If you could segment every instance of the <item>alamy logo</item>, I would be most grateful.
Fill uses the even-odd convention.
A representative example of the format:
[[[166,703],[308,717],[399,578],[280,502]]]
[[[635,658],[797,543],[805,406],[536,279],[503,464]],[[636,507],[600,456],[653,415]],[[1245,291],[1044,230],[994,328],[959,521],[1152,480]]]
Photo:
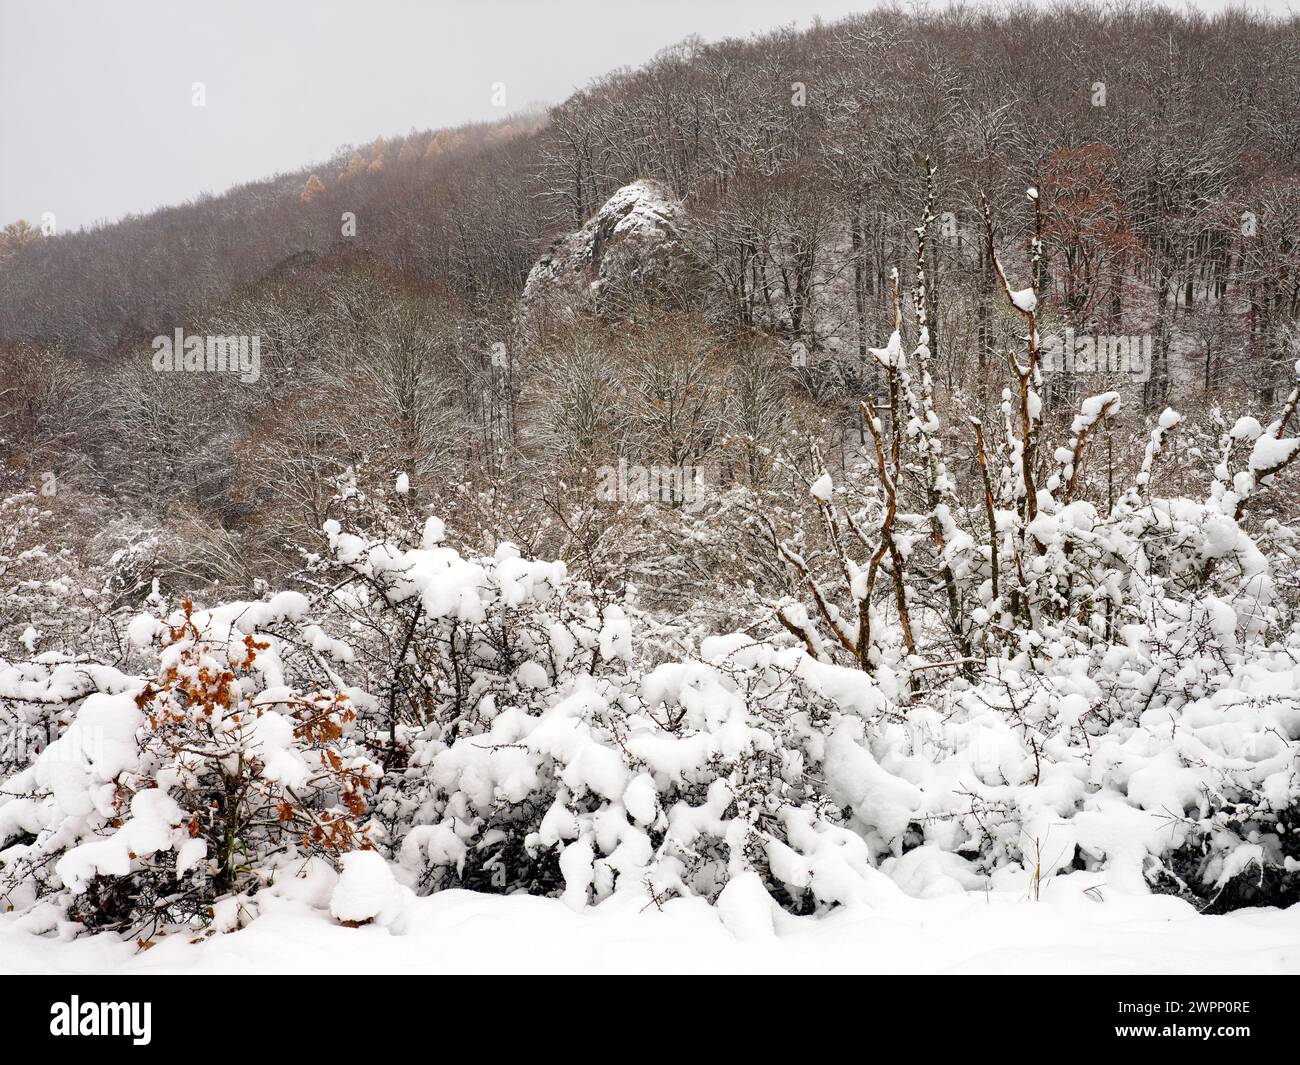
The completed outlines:
[[[693,511],[702,506],[706,498],[703,468],[688,466],[640,466],[621,459],[617,467],[603,466],[597,470],[596,498],[603,502],[649,503],[658,502],[684,506],[686,510]]]
[[[1087,373],[1120,373],[1132,375],[1139,383],[1150,379],[1152,355],[1152,339],[1150,335],[1078,335],[1073,328],[1067,328],[1062,335],[1051,334],[1043,338],[1040,354],[1040,366],[1044,372]]]
[[[152,363],[156,372],[218,372],[238,374],[241,381],[254,384],[260,377],[260,336],[224,335],[186,336],[182,328],[177,327],[172,336],[158,334],[152,343],[154,353]]]
[[[58,726],[55,722],[44,726],[24,723],[12,728],[0,730],[0,762],[14,762],[25,764],[52,744],[58,737]]]
[[[134,1045],[145,1046],[151,1042],[151,1003],[103,1002],[82,1002],[74,994],[69,1002],[56,1002],[51,1007],[50,1033],[54,1036],[130,1036]]]

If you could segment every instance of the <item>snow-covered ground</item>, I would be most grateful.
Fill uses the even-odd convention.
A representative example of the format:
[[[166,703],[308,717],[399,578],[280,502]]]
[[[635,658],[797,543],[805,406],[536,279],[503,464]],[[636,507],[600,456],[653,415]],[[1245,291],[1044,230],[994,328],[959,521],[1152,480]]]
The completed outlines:
[[[249,927],[194,944],[182,935],[163,937],[147,951],[107,934],[67,940],[32,934],[16,916],[0,917],[0,973],[337,973],[341,972],[670,973],[722,972],[1035,973],[1300,973],[1300,908],[1240,910],[1225,916],[1200,916],[1186,903],[1168,896],[1125,896],[1109,891],[1093,874],[1074,874],[1047,882],[1037,902],[1015,892],[963,893],[922,900],[898,896],[879,906],[844,909],[822,918],[777,917],[774,930],[756,896],[746,894],[717,909],[698,899],[671,900],[661,910],[633,893],[620,894],[580,914],[557,900],[525,896],[501,897],[451,890],[413,901],[404,935],[376,926],[344,927],[302,901],[275,899]]]

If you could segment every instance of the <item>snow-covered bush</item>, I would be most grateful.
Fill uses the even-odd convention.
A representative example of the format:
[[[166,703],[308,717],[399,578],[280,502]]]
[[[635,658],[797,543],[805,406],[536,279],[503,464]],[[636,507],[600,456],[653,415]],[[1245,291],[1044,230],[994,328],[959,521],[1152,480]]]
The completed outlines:
[[[332,554],[311,567],[327,591],[329,620],[309,634],[314,648],[325,649],[370,692],[359,722],[374,755],[388,768],[372,807],[380,836],[420,890],[455,886],[561,894],[576,906],[630,886],[662,897],[680,892],[715,898],[733,874],[756,869],[775,894],[796,909],[847,900],[854,892],[848,869],[867,876],[871,851],[843,827],[843,809],[815,780],[826,763],[824,728],[844,720],[850,732],[887,705],[878,678],[809,659],[799,651],[730,637],[707,641],[700,659],[636,669],[630,622],[619,605],[584,594],[560,564],[524,560],[513,544],[499,544],[490,555],[463,554],[447,545],[442,521],[428,518],[416,547],[326,524]],[[857,784],[837,777],[839,793],[858,797]]]
[[[58,738],[0,790],[0,861],[8,904],[27,909],[43,901],[86,925],[122,928],[189,919],[232,928],[256,910],[259,891],[279,891],[287,860],[311,854],[329,863],[362,848],[391,859],[399,885],[354,870],[338,902],[338,920],[403,923],[402,891],[462,887],[559,895],[578,908],[622,891],[719,899],[729,882],[760,883],[780,905],[803,914],[877,898],[886,874],[917,894],[1006,880],[1032,887],[1064,869],[1096,869],[1121,890],[1174,890],[1214,907],[1287,900],[1296,870],[1293,833],[1300,743],[1298,642],[1267,648],[1263,556],[1236,523],[1188,503],[1140,500],[1114,520],[1079,507],[1064,524],[1093,565],[1128,528],[1130,569],[1111,575],[1106,601],[1038,626],[1014,649],[949,682],[927,682],[914,661],[835,664],[810,654],[803,642],[735,635],[705,639],[697,655],[642,668],[625,612],[573,585],[563,564],[529,561],[507,543],[484,555],[449,547],[441,521],[426,519],[418,539],[386,539],[328,524],[329,557],[312,560],[305,576],[320,589],[204,609],[154,610],[128,626],[132,642],[157,656],[147,679],[60,663],[6,667],[30,698],[62,692],[68,711]],[[1216,558],[1218,596],[1190,579]],[[366,918],[348,899],[384,897]]]
[[[1206,899],[1287,900],[1295,861],[1287,835],[1297,770],[1294,609],[1278,596],[1274,566],[1246,527],[1247,510],[1299,454],[1300,380],[1269,425],[1244,417],[1224,432],[1204,500],[1154,496],[1153,477],[1182,418],[1166,409],[1150,432],[1134,482],[1104,506],[1083,492],[1089,442],[1121,400],[1114,391],[1083,400],[1065,444],[1049,452],[1043,432],[1035,290],[1013,290],[1000,263],[993,261],[1008,303],[1027,325],[1025,356],[1009,356],[1014,385],[1003,393],[1000,434],[971,421],[982,491],[962,497],[944,464],[944,423],[932,399],[924,271],[927,218],[918,229],[914,351],[905,357],[896,273],[894,331],[884,348],[872,350],[888,385],[888,419],[862,405],[875,456],[838,483],[818,464],[807,481],[817,520],[787,532],[763,515],[767,539],[800,594],[773,603],[775,618],[815,659],[851,663],[869,674],[906,676],[898,722],[872,721],[863,740],[887,772],[914,788],[905,836],[869,808],[854,813],[867,837],[885,841],[897,853],[918,843],[969,856],[979,871],[1030,870],[1034,879],[1063,868],[1100,866],[1134,890],[1148,881]],[[1202,732],[1220,709],[1257,684],[1260,669],[1288,680],[1226,728]],[[1273,520],[1265,530],[1292,562],[1294,534]],[[1259,889],[1231,886],[1251,867]]]
[[[263,604],[235,604],[213,611],[195,611],[189,602],[163,622],[144,614],[131,625],[135,643],[159,642],[156,674],[138,687],[87,696],[65,731],[24,770],[5,782],[0,809],[0,889],[11,906],[29,906],[47,897],[86,925],[127,929],[186,919],[209,920],[216,900],[255,892],[288,856],[339,853],[371,844],[361,820],[377,769],[347,738],[356,715],[346,692],[300,691],[285,683],[275,636],[259,635],[259,627],[296,618],[307,604],[303,595],[284,593]]]
[[[490,730],[501,715],[539,713],[578,678],[626,671],[630,657],[629,628],[619,608],[575,602],[565,595],[568,578],[564,564],[525,560],[513,545],[502,542],[490,555],[465,557],[445,544],[442,521],[429,517],[415,546],[345,530],[334,520],[325,527],[332,553],[313,567],[317,577],[327,576],[331,587],[325,598],[332,622],[310,633],[317,648],[329,648],[370,695],[360,726],[375,758],[388,770],[373,811],[389,845],[403,848],[408,828],[441,819],[456,799],[440,788],[428,766],[440,751],[461,740],[468,746]],[[521,840],[526,830],[516,830],[517,822],[528,819],[526,803],[479,816],[474,826],[498,817],[508,838]],[[554,884],[554,876],[519,857],[509,884],[535,887]],[[457,864],[461,883],[486,885],[493,873],[475,858]]]
[[[576,681],[538,715],[515,708],[496,715],[481,737],[431,749],[424,761],[447,801],[439,822],[413,829],[402,852],[404,860],[461,868],[477,848],[493,855],[482,867],[501,870],[501,887],[512,883],[510,864],[521,846],[527,862],[549,854],[561,875],[564,897],[577,907],[630,886],[659,898],[681,893],[715,898],[732,876],[756,870],[772,892],[795,908],[848,900],[856,890],[851,872],[868,875],[871,854],[864,840],[845,829],[843,797],[860,795],[859,783],[830,767],[843,749],[836,730],[860,737],[864,720],[886,704],[875,683],[858,672],[815,662],[794,648],[777,649],[742,637],[708,641],[704,661],[661,664],[632,684],[587,678]],[[835,796],[816,778],[829,771]]]

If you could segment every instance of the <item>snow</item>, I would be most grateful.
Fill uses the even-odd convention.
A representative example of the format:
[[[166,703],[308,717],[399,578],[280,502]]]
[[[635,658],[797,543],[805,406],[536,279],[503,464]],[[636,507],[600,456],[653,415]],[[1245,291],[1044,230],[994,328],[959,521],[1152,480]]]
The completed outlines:
[[[95,875],[126,876],[136,856],[148,856],[172,846],[173,828],[182,820],[183,812],[171,797],[160,789],[154,788],[138,792],[131,801],[131,816],[110,836],[83,843],[69,850],[56,864],[56,872],[64,884],[75,890],[82,890]]]
[[[94,693],[87,698],[77,718],[64,734],[38,756],[33,771],[35,782],[49,787],[55,803],[66,813],[74,815],[87,814],[94,808],[94,789],[110,782],[123,770],[132,765],[137,755],[135,733],[143,717],[131,696]],[[0,835],[6,828],[0,823]]]
[[[1037,297],[1032,287],[1014,291],[1010,293],[1011,302],[1020,311],[1027,314],[1035,311],[1037,307]]]
[[[871,355],[884,367],[902,370],[905,365],[905,358],[903,354],[901,337],[896,329],[891,335],[884,349],[870,348]]]
[[[776,906],[762,885],[760,878],[754,872],[747,872],[730,880],[719,896],[716,905],[721,923],[739,940],[764,939],[775,935]]]
[[[267,710],[260,713],[251,724],[253,740],[252,746],[266,765],[262,775],[268,780],[280,783],[289,788],[298,788],[305,784],[310,771],[301,754],[294,749],[294,725],[288,718],[274,711]]]
[[[566,885],[562,898],[566,905],[577,911],[581,911],[586,904],[588,890],[594,878],[593,864],[595,856],[590,839],[581,838],[564,848],[559,859],[560,868],[565,877]]]
[[[435,516],[430,516],[425,523],[422,536],[422,547],[426,550],[432,550],[444,542],[446,534],[445,525],[441,519]]]
[[[240,974],[349,973],[972,973],[1190,973],[1300,974],[1300,907],[1238,911],[1225,916],[1203,917],[1182,901],[1165,896],[1128,897],[1086,873],[1046,879],[1038,902],[1028,898],[1027,887],[940,894],[921,900],[900,895],[892,904],[842,909],[823,918],[801,918],[766,909],[755,883],[734,879],[716,909],[699,899],[674,899],[659,907],[642,894],[618,895],[596,908],[578,913],[558,900],[521,895],[500,896],[450,890],[408,901],[403,935],[377,921],[350,929],[299,899],[269,898],[249,926],[193,944],[186,935],[161,936],[147,952],[106,933],[68,941],[33,934],[16,915],[0,916],[0,973]],[[335,893],[344,913],[359,913],[393,904],[390,890],[361,872],[357,892]]]
[[[386,861],[376,851],[354,851],[341,856],[342,871],[330,897],[329,911],[337,920],[362,923],[371,921],[395,932],[402,928],[414,896],[410,890],[397,882]]]
[[[1256,418],[1249,416],[1243,416],[1236,421],[1228,434],[1233,440],[1244,441],[1253,441],[1260,437],[1265,430]]]
[[[810,489],[812,496],[820,502],[825,503],[830,500],[832,492],[832,480],[829,473],[823,473],[812,485]]]
[[[1071,432],[1076,437],[1085,432],[1090,431],[1099,419],[1106,413],[1108,408],[1119,403],[1120,397],[1118,392],[1111,391],[1086,398],[1081,404],[1079,414],[1075,416],[1072,426]]]
[[[1250,471],[1257,474],[1263,471],[1273,470],[1289,461],[1300,447],[1300,438],[1288,438],[1280,439],[1266,435],[1255,441],[1249,464]]]
[[[658,811],[657,792],[652,777],[646,773],[641,773],[630,781],[623,795],[624,806],[637,823],[648,826],[654,821]]]

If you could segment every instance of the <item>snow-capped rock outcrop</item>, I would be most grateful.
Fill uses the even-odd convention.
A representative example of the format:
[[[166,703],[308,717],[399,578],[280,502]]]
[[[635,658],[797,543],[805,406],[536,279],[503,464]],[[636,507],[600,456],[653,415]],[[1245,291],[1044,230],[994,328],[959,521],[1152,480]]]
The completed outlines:
[[[680,201],[658,182],[643,178],[618,190],[582,228],[557,240],[531,269],[523,295],[524,312],[531,317],[543,309],[565,316],[584,310],[596,313],[615,313],[635,296],[682,299],[700,285],[699,265],[689,246],[689,219]]]

